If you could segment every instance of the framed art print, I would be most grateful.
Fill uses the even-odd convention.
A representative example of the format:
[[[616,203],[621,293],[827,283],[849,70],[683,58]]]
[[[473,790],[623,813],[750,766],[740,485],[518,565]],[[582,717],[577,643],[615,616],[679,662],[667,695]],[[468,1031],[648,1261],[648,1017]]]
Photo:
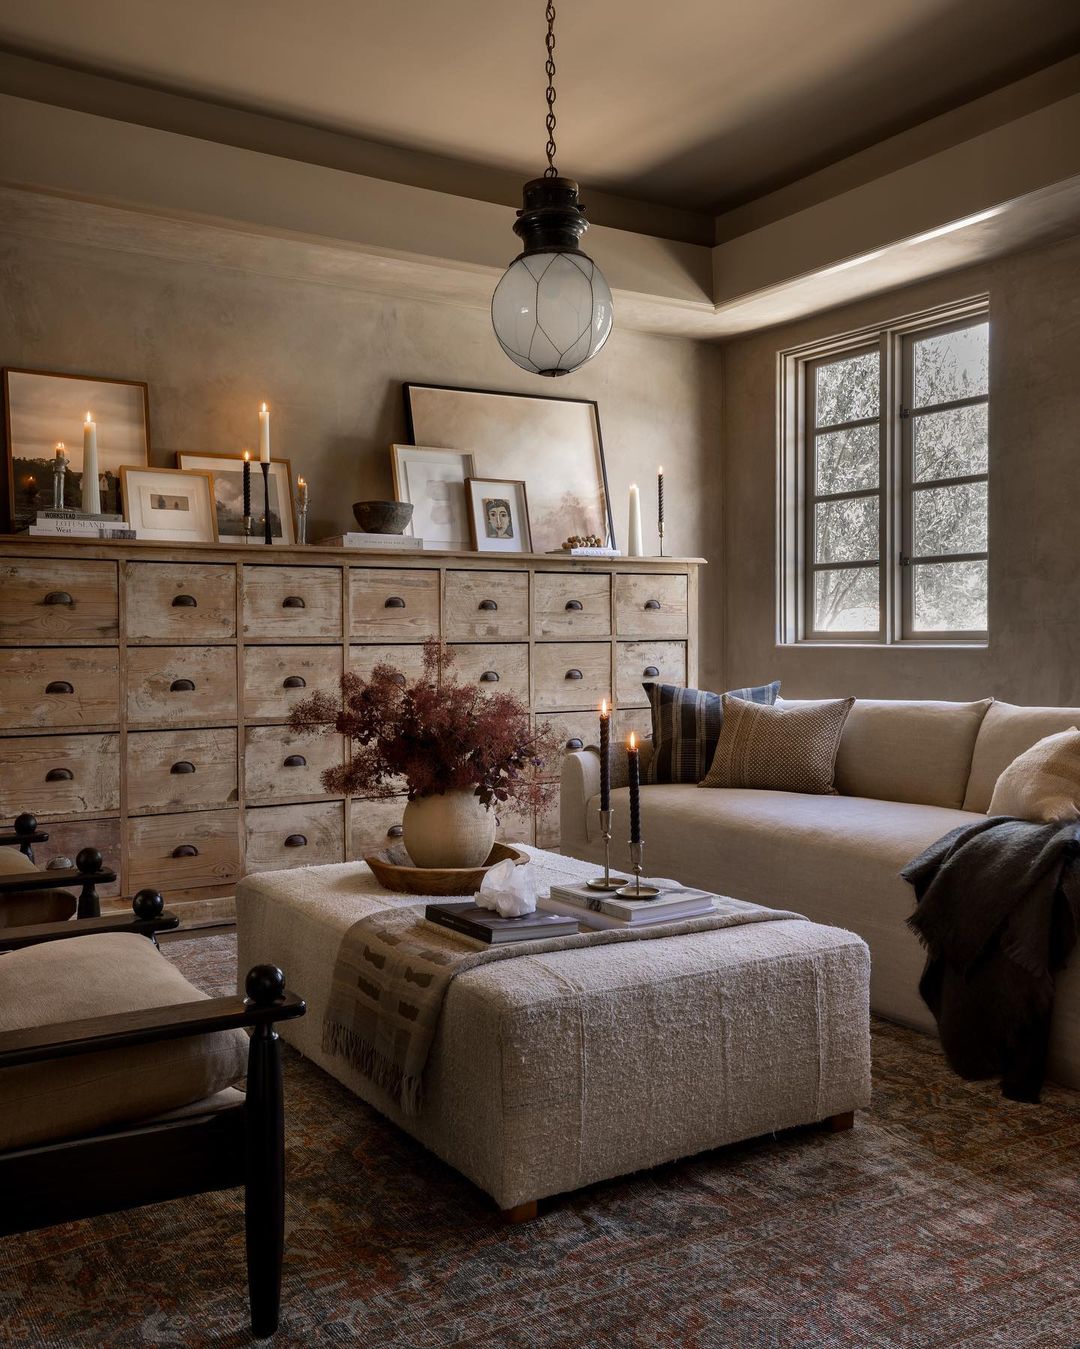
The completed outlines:
[[[533,551],[525,481],[470,477],[466,479],[465,488],[468,506],[472,547],[479,552],[528,553]]]
[[[168,468],[133,468],[124,464],[120,471],[122,501],[127,522],[135,530],[139,539],[185,543],[212,543],[217,541],[213,478],[212,473]]]
[[[243,458],[236,455],[178,451],[175,458],[181,470],[208,472],[212,475],[218,540],[223,543],[264,545],[264,486],[261,466],[256,458],[251,461],[250,481],[251,493],[252,533],[245,536],[243,522]],[[270,460],[269,485],[269,506],[272,541],[276,545],[291,545],[295,543],[293,480],[290,460],[274,458]]]
[[[406,533],[423,540],[426,548],[459,551],[470,548],[470,532],[465,490],[465,480],[476,472],[472,453],[452,449],[394,444],[391,450],[394,487],[397,500],[412,503],[414,507],[413,519]]]

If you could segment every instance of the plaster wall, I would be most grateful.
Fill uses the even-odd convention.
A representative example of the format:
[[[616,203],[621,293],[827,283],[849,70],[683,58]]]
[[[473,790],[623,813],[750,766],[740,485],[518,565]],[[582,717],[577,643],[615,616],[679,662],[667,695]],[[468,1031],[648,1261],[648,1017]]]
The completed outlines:
[[[788,696],[911,697],[961,699],[991,696],[1022,703],[1080,706],[1080,433],[1080,237],[1011,257],[726,344],[722,350],[724,380],[723,547],[708,554],[723,577],[725,621],[705,628],[706,669],[720,669],[726,688],[781,678]],[[990,295],[991,328],[989,645],[984,648],[778,646],[776,641],[777,353],[783,349],[984,292]]]

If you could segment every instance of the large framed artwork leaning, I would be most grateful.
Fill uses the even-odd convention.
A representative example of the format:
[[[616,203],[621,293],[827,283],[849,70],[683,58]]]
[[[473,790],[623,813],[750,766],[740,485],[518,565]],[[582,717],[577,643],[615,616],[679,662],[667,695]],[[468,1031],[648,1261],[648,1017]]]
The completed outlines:
[[[597,535],[615,547],[615,533],[609,497],[599,412],[595,401],[411,383],[403,385],[407,431],[414,445],[451,449],[472,455],[476,477],[526,481],[533,551],[556,552],[569,535]]]

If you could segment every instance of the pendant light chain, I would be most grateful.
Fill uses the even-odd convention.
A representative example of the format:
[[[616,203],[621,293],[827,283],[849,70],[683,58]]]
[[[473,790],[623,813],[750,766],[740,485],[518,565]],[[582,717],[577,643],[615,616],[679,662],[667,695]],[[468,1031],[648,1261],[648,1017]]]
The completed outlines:
[[[545,43],[547,54],[545,68],[547,79],[546,99],[548,111],[546,117],[547,138],[546,153],[549,167],[544,172],[545,177],[553,178],[559,176],[555,164],[556,147],[555,140],[556,117],[554,110],[556,95],[554,87],[554,80],[556,69],[554,59],[554,31],[555,9],[553,0],[547,0],[546,10],[547,30]]]

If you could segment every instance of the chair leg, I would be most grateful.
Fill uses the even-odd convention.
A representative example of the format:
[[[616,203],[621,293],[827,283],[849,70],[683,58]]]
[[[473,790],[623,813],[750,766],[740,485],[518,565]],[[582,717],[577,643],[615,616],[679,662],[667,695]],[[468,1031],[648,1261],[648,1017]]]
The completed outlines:
[[[826,1127],[832,1132],[842,1132],[854,1128],[855,1112],[852,1110],[832,1115],[824,1122]]]
[[[249,1048],[247,1087],[247,1164],[245,1186],[245,1215],[247,1262],[252,1335],[266,1339],[278,1329],[284,1236],[284,1117],[280,1039],[270,1024],[255,1028]]]

